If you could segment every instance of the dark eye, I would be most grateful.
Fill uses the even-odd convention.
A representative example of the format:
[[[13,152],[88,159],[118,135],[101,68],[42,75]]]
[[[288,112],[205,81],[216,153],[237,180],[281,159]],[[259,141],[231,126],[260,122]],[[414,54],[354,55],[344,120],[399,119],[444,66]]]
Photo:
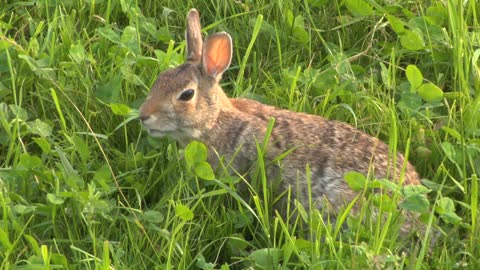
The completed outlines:
[[[188,89],[184,91],[180,94],[179,100],[186,101],[191,100],[194,95],[194,90],[192,89]]]

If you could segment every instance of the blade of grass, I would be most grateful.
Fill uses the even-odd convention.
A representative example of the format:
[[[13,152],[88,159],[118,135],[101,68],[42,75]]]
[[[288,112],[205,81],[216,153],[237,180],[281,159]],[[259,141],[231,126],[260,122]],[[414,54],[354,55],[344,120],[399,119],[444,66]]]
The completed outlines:
[[[260,31],[260,28],[262,24],[263,19],[263,15],[258,15],[256,20],[250,41],[240,64],[240,67],[237,75],[237,79],[235,83],[234,96],[238,96],[244,88],[243,87],[243,77],[247,66],[247,62],[252,50],[254,44]]]

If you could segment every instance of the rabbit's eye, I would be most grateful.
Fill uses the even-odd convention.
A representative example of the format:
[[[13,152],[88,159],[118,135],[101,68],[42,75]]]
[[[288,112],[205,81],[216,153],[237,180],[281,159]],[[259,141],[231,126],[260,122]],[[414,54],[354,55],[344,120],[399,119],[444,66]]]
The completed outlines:
[[[192,89],[188,89],[184,91],[183,91],[179,97],[179,100],[186,101],[191,100],[194,95],[194,90]]]

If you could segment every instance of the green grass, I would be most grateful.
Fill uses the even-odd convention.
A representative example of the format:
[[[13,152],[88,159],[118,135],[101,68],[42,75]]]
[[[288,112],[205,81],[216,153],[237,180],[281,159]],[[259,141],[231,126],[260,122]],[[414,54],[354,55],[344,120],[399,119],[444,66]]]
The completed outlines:
[[[80,1],[56,0],[18,1],[0,0],[0,269],[250,269],[479,269],[480,247],[478,176],[480,172],[480,6],[476,1],[381,1],[361,0],[329,1],[168,1],[102,0]],[[203,180],[184,156],[203,157],[203,147],[180,150],[172,139],[154,140],[147,135],[135,119],[137,111],[159,72],[183,62],[185,14],[192,7],[199,9],[205,32],[228,31],[234,39],[234,62],[224,76],[223,85],[229,96],[242,96],[291,110],[311,113],[349,123],[391,144],[392,151],[406,151],[430,190],[428,209],[423,215],[432,230],[415,228],[411,236],[399,236],[396,210],[387,208],[390,198],[394,205],[400,198],[375,197],[366,190],[359,199],[366,217],[380,201],[388,218],[384,221],[367,218],[363,221],[348,214],[348,207],[337,215],[337,224],[323,218],[317,210],[307,211],[300,205],[288,210],[291,221],[287,222],[272,210],[273,195],[259,187],[266,186],[263,160],[259,160],[249,197],[240,196],[236,183],[246,180],[219,170],[213,180]],[[422,201],[411,201],[410,210],[418,210]],[[428,242],[434,231],[440,231],[433,246]]]

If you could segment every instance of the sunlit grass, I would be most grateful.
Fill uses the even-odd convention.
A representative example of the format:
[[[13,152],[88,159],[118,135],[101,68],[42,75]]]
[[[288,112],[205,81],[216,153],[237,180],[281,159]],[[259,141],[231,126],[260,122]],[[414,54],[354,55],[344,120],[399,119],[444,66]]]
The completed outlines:
[[[398,1],[393,5],[376,1],[209,1],[0,1],[0,259],[0,269],[249,269],[360,269],[383,268],[395,269],[464,268],[475,269],[480,266],[478,198],[478,175],[480,171],[480,46],[479,5],[474,1]],[[156,140],[148,137],[134,117],[159,72],[183,63],[185,14],[192,6],[200,11],[205,33],[228,31],[234,39],[234,61],[221,82],[228,95],[246,97],[283,108],[315,114],[349,123],[390,144],[392,152],[406,152],[430,190],[431,210],[422,217],[428,226],[407,236],[399,235],[398,210],[386,211],[386,220],[370,218],[380,201],[366,189],[358,199],[364,219],[352,216],[348,205],[333,217],[324,212],[293,202],[287,204],[286,217],[275,210],[274,203],[281,195],[288,200],[293,194],[271,194],[265,172],[265,160],[259,159],[251,176],[233,174],[227,160],[215,175],[215,180],[204,180],[193,173],[183,157],[187,154],[170,139]],[[408,65],[414,65],[421,73],[420,77],[406,77]],[[259,152],[265,151],[259,141]]]

